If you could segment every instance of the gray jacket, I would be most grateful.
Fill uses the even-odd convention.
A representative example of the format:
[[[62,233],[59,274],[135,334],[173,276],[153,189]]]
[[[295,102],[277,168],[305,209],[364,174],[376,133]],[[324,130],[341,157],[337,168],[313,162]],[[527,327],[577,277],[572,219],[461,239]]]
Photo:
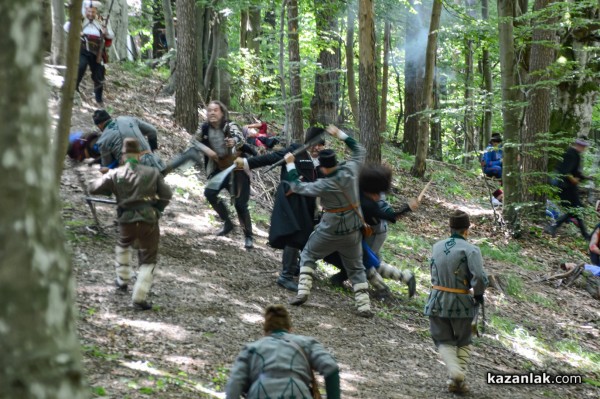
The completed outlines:
[[[361,213],[358,186],[358,176],[360,168],[364,162],[366,154],[364,147],[349,136],[345,142],[352,152],[351,158],[347,162],[340,164],[335,172],[322,179],[318,179],[314,182],[300,182],[298,172],[294,169],[289,172],[286,179],[291,181],[291,190],[299,194],[314,197],[320,197],[322,206],[325,211],[317,228],[320,233],[326,235],[345,235],[358,230],[363,226],[362,222],[356,211],[351,208],[351,204],[355,206],[357,211]],[[348,209],[340,212],[341,209]]]
[[[449,238],[435,243],[433,247],[430,269],[432,286],[440,286],[453,289],[466,290],[473,289],[473,295],[483,295],[488,283],[488,279],[483,267],[483,259],[479,248],[468,242],[460,235],[454,235]],[[425,315],[449,318],[474,318],[476,308],[473,298],[470,294],[462,294],[432,289],[425,307]]]
[[[136,118],[127,116],[120,116],[109,121],[105,127],[97,142],[97,144],[100,148],[102,166],[108,166],[120,161],[123,140],[128,137],[138,139],[142,152],[140,159],[140,163],[149,166],[154,167],[162,171],[166,166],[157,154],[152,153],[149,141],[156,143],[157,139],[157,131],[152,125]]]
[[[243,393],[249,399],[272,398],[291,399],[312,398],[309,386],[311,379],[311,367],[326,377],[339,370],[338,365],[330,353],[314,338],[278,331],[245,346],[237,358],[232,368],[226,389],[226,399],[239,399]],[[292,341],[304,351],[304,355],[292,344],[286,341]]]

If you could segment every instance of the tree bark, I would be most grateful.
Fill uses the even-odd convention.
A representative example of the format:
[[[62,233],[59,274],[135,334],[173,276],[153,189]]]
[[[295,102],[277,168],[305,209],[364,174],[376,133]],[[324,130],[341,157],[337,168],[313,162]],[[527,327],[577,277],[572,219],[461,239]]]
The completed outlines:
[[[0,397],[25,399],[48,398],[88,398],[90,389],[84,383],[82,361],[75,322],[77,314],[74,304],[75,284],[61,219],[61,204],[54,167],[54,155],[48,134],[47,87],[43,77],[43,52],[40,41],[33,38],[41,33],[40,4],[37,0],[0,1],[0,24],[9,34],[0,34],[0,115],[3,125],[0,138],[0,189],[2,196],[0,211],[0,346]],[[76,15],[81,16],[79,7]]]
[[[198,85],[196,31],[194,0],[177,0],[176,5],[178,20],[177,45],[178,49],[177,54],[177,73],[175,115],[175,120],[191,134],[196,132],[198,125]]]
[[[340,47],[338,38],[338,25],[335,11],[336,3],[332,0],[315,0],[314,4],[316,12],[316,30],[320,47],[315,74],[314,94],[310,102],[311,109],[310,122],[311,126],[319,125],[326,126],[337,122],[340,85],[339,81],[340,59]]]
[[[285,113],[285,121],[283,131],[284,129],[286,142],[289,146],[292,140],[292,135],[290,129],[288,128],[291,117],[289,104],[287,100],[286,77],[284,63],[285,45],[284,47],[285,29],[285,23],[287,4],[287,0],[283,0],[281,8],[279,31],[279,56],[278,60],[281,95]]]
[[[114,0],[113,7],[110,11],[110,23],[114,33],[115,37],[109,51],[111,61],[118,61],[127,58],[128,51],[127,44],[129,36],[128,27],[128,7],[127,0]],[[108,14],[112,0],[104,1],[104,7],[99,13],[104,19]]]
[[[438,77],[437,73],[434,75],[432,108],[436,114],[434,114],[433,119],[430,124],[431,130],[431,136],[429,152],[431,158],[436,159],[434,160],[442,161],[443,157],[442,148],[442,132],[441,119],[438,113],[440,108],[440,88],[438,84]]]
[[[523,197],[524,201],[536,200],[541,202],[546,198],[541,186],[545,185],[547,178],[544,173],[547,169],[548,155],[545,149],[549,138],[548,134],[549,130],[551,109],[551,88],[550,83],[542,83],[550,79],[549,68],[555,58],[555,52],[552,46],[556,43],[556,32],[552,29],[544,29],[543,26],[550,26],[556,21],[556,17],[547,17],[540,21],[537,28],[533,30],[532,44],[529,63],[528,86],[528,105],[525,111],[525,115],[522,142],[523,185],[529,189],[523,191]],[[545,10],[554,0],[536,0],[534,6],[534,12]]]
[[[302,96],[300,70],[300,53],[298,27],[298,0],[288,0],[288,54],[290,82],[290,117],[288,127],[291,133],[292,140],[299,142],[303,142],[303,126],[302,103]]]
[[[162,7],[164,18],[165,32],[167,44],[167,52],[176,51],[175,30],[171,0],[162,0]],[[167,84],[163,92],[168,95],[172,95],[175,91],[176,81],[175,72],[176,74],[176,56],[173,56],[169,62],[169,67],[171,75]]]
[[[226,67],[221,66],[217,60],[216,71],[217,80],[215,90],[215,97],[224,103],[228,108],[231,104],[231,97],[230,93],[231,77]],[[220,15],[218,27],[219,31],[218,40],[219,42],[217,47],[218,49],[217,59],[226,60],[229,52],[229,47],[227,31],[228,27],[228,18],[224,15]]]
[[[515,205],[521,199],[521,187],[519,186],[520,174],[518,162],[519,125],[520,110],[516,104],[520,97],[517,87],[517,61],[515,55],[513,25],[513,18],[515,13],[514,0],[498,0],[499,28],[499,38],[501,73],[503,120],[504,137],[503,158],[504,219],[514,231],[519,231],[519,223]]]
[[[355,8],[356,3],[353,1],[349,1],[347,17],[347,29],[345,49],[347,75],[348,97],[355,126],[358,127],[360,118],[359,112],[358,99],[356,91],[356,85],[354,63],[354,26],[356,17]]]
[[[73,103],[78,70],[80,47],[80,35],[82,24],[81,14],[82,0],[73,0],[70,10],[70,19],[71,23],[69,29],[67,47],[67,67],[63,84],[61,91],[61,96],[59,118],[55,132],[56,142],[54,149],[55,163],[55,175],[58,181],[62,174],[64,159],[68,149],[68,142],[71,123]]]
[[[359,101],[360,125],[360,138],[367,151],[366,158],[366,163],[373,163],[377,164],[381,163],[381,140],[378,127],[379,122],[378,113],[377,90],[377,75],[375,63],[376,56],[375,49],[374,0],[359,0],[358,18],[359,24],[359,93],[360,97]]]
[[[421,109],[425,111],[419,118],[419,131],[415,163],[411,171],[412,175],[416,177],[424,177],[426,169],[426,161],[428,149],[430,115],[432,100],[432,96],[435,68],[437,45],[437,38],[440,20],[442,5],[441,0],[433,0],[430,25],[425,58],[425,69],[424,86]]]
[[[52,40],[54,32],[53,22],[52,6],[50,0],[41,0],[41,6],[42,10],[39,16],[41,19],[41,35],[42,51],[49,53],[52,51]],[[62,24],[61,27],[62,30]]]
[[[51,47],[52,63],[55,65],[64,65],[66,58],[66,52],[65,33],[63,27],[65,23],[65,11],[64,2],[61,0],[52,0],[51,4],[52,24],[52,42]],[[80,4],[79,8],[81,8]]]
[[[379,132],[382,133],[387,131],[387,106],[388,108],[387,100],[388,94],[389,64],[391,41],[391,22],[386,19],[384,27],[383,65],[382,69],[381,92],[380,117],[379,128]]]
[[[410,0],[410,3],[417,13],[417,15],[407,15],[407,19],[405,37],[405,60],[404,71],[405,93],[404,97],[405,107],[404,133],[402,143],[403,151],[412,155],[416,154],[419,131],[419,113],[423,110],[419,107],[422,105],[423,85],[424,76],[420,71],[424,70],[425,60],[425,49],[420,45],[424,41],[423,34],[425,30],[425,11],[421,3]]]

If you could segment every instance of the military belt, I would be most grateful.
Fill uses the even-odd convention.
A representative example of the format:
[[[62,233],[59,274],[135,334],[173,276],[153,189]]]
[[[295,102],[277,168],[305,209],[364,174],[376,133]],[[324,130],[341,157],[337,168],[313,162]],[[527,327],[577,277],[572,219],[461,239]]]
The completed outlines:
[[[469,294],[469,290],[465,289],[452,288],[441,286],[435,285],[431,288],[440,291],[448,292],[458,294]]]
[[[351,204],[347,206],[342,208],[324,209],[324,212],[333,213],[339,213],[347,211],[352,210],[358,207],[358,205],[356,204]]]

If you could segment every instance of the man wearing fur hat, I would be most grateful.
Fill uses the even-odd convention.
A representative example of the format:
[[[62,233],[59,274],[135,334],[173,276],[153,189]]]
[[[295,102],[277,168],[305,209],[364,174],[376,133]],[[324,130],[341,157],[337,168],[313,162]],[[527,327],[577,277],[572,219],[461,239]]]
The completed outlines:
[[[98,1],[84,1],[82,5],[83,18],[81,36],[80,54],[76,89],[79,93],[79,87],[88,66],[90,68],[92,80],[94,83],[94,93],[96,102],[99,106],[103,106],[103,90],[105,75],[104,61],[106,48],[111,46],[114,34],[109,24],[104,25],[98,18],[98,7],[102,4]],[[64,25],[64,30],[68,33],[70,26],[70,21]],[[98,52],[101,52],[99,57]]]
[[[320,198],[324,213],[319,223],[301,252],[300,273],[297,296],[291,300],[290,304],[298,306],[307,301],[312,287],[314,272],[316,268],[316,261],[336,251],[340,253],[344,266],[353,285],[357,314],[363,317],[372,317],[367,280],[362,260],[361,229],[363,225],[360,207],[357,180],[360,168],[364,161],[366,152],[364,147],[335,126],[331,125],[326,129],[329,134],[345,142],[352,152],[351,160],[339,166],[334,151],[329,149],[324,150],[319,153],[320,168],[325,177],[314,182],[301,182],[294,163],[295,157],[290,153],[285,155],[288,178],[291,182],[291,190],[298,194]]]
[[[121,159],[121,155],[124,139],[129,138],[134,138],[139,142],[141,147],[140,158],[140,163],[149,166],[156,168],[162,172],[165,168],[164,163],[158,155],[153,152],[158,148],[157,131],[154,126],[137,118],[128,116],[120,116],[116,118],[112,118],[108,112],[101,109],[94,111],[93,118],[94,123],[102,132],[96,144],[100,148],[102,171],[105,172],[118,166]]]
[[[468,214],[462,211],[455,211],[450,217],[450,228],[451,236],[434,244],[430,266],[432,288],[425,309],[425,315],[429,316],[431,336],[446,366],[449,378],[447,382],[449,392],[464,393],[468,391],[465,381],[467,372],[467,365],[471,350],[472,329],[471,325],[480,305],[484,304],[484,292],[488,284],[487,276],[483,268],[483,259],[479,248],[468,241],[470,222]]]
[[[90,184],[90,194],[110,195],[115,194],[118,206],[118,218],[120,234],[116,248],[116,278],[115,283],[120,290],[127,290],[128,284],[133,274],[131,266],[132,258],[132,249],[134,245],[138,250],[139,271],[133,290],[132,298],[135,308],[142,310],[149,310],[152,306],[147,300],[147,295],[150,290],[153,280],[153,274],[156,266],[160,233],[158,220],[172,197],[172,192],[157,169],[140,164],[141,147],[139,141],[133,138],[125,138],[122,148],[123,165],[106,173],[99,179]]]
[[[297,155],[294,162],[296,169],[300,175],[300,180],[306,182],[314,182],[318,178],[322,176],[319,170],[318,153],[325,148],[325,139],[322,137],[325,132],[323,128],[313,127],[309,127],[305,134],[304,144],[313,144],[307,150]],[[298,268],[298,263],[299,249],[286,244],[283,250],[282,259],[282,270],[277,280],[277,284],[286,289],[296,292],[298,288],[297,284],[293,280],[295,274]],[[295,152],[301,145],[296,143],[284,149],[263,155],[249,158],[237,158],[235,161],[239,168],[253,169],[274,164],[284,158],[285,154]],[[316,210],[316,201],[314,197],[307,197],[308,214],[314,215]],[[281,180],[284,181],[288,173],[285,164],[281,167]]]

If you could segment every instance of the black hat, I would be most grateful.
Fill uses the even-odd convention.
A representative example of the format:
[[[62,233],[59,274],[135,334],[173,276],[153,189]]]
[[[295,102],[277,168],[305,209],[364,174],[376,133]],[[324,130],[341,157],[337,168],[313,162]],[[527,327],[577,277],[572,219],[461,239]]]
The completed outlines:
[[[469,227],[470,225],[469,215],[463,211],[457,210],[450,216],[449,223],[450,227],[454,229],[465,229]]]
[[[329,149],[325,149],[325,150],[320,151],[318,155],[319,165],[323,167],[330,168],[331,168],[337,165],[337,161],[336,158],[335,153],[333,150]]]
[[[110,120],[111,118],[110,114],[105,110],[101,109],[96,109],[98,110],[94,111],[93,118],[94,124],[97,126],[106,121]]]
[[[305,138],[304,142],[305,144],[324,132],[324,129],[319,127],[309,127],[306,132],[305,134]],[[320,138],[322,139],[314,143],[314,145],[319,145],[317,144],[325,145],[325,138]]]
[[[140,145],[138,140],[134,138],[126,138],[123,140],[122,153],[125,154],[136,154],[141,152]]]
[[[500,134],[499,133],[496,133],[492,134],[490,141],[493,142],[502,142],[503,140]]]
[[[359,176],[359,184],[360,190],[369,193],[376,193],[387,192],[391,189],[392,181],[392,169],[386,165],[376,164],[367,164],[362,167]]]

